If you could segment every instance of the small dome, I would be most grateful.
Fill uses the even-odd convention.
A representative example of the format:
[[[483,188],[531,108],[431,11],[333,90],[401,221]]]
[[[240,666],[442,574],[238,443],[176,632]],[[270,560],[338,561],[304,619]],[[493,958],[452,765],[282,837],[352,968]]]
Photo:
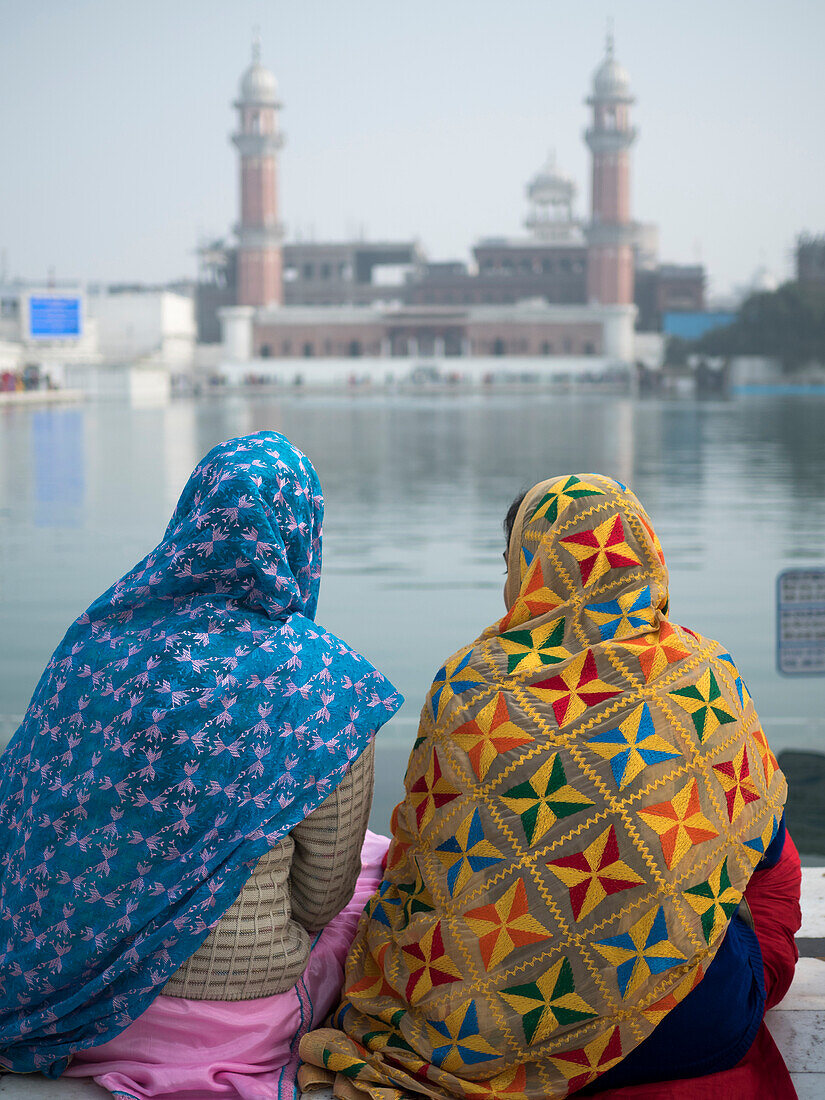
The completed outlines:
[[[240,97],[242,102],[275,105],[277,101],[277,82],[272,72],[263,66],[259,61],[255,60],[243,75],[240,86]]]
[[[594,74],[593,83],[593,97],[600,99],[627,99],[631,97],[629,75],[622,65],[615,59],[612,33],[607,39],[606,56]]]
[[[541,205],[565,203],[570,204],[575,196],[576,188],[572,179],[557,168],[555,154],[551,152],[544,166],[531,181],[527,189],[528,197],[533,201]]]

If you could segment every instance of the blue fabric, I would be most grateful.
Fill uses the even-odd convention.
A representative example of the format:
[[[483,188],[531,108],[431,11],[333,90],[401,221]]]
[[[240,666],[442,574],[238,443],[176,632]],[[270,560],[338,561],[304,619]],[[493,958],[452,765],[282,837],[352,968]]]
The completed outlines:
[[[718,1072],[735,1066],[748,1052],[764,1017],[766,996],[762,955],[756,933],[735,915],[729,923],[724,939],[700,984],[659,1023],[650,1037],[637,1047],[617,1065],[603,1075],[587,1094],[595,1094],[604,1090],[649,1082],[690,1078]],[[775,866],[781,857],[786,833],[784,814],[778,829],[757,869]]]
[[[213,448],[189,479],[161,544],[78,617],[48,663],[21,725],[0,761],[0,1067],[60,1075],[74,1050],[107,1042],[145,1010],[174,970],[193,953],[236,897],[258,858],[321,803],[403,700],[368,661],[314,623],[321,569],[322,494],[310,461],[277,433],[263,432]]]

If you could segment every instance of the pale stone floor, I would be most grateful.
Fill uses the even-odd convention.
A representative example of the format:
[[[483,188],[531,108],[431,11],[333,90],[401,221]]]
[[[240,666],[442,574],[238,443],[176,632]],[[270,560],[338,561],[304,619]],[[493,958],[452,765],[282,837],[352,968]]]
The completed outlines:
[[[790,1071],[800,1100],[825,1100],[825,867],[804,867],[803,872],[802,905],[803,924],[798,935],[801,956],[792,987],[783,1002],[767,1014],[768,1025]],[[111,1096],[107,1091],[88,1081],[66,1079],[53,1081],[37,1076],[6,1076],[0,1078],[0,1097],[4,1100],[102,1100]],[[327,1093],[312,1093],[312,1100],[326,1100]]]

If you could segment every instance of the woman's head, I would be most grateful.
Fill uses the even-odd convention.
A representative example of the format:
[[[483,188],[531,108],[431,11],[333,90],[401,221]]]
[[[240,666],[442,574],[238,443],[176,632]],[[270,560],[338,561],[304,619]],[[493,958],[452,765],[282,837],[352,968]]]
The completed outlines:
[[[523,491],[514,498],[507,511],[503,524],[505,536],[505,560],[507,557],[507,552],[509,549],[513,528],[518,511],[526,495],[526,491]]]
[[[218,580],[224,593],[238,591],[241,601],[257,605],[270,616],[298,612],[312,619],[316,611],[321,571],[323,500],[319,479],[311,461],[278,432],[266,431],[224,442],[212,449],[190,475],[166,532],[163,546],[171,546],[175,563],[185,576],[202,578],[206,584]]]
[[[516,624],[510,620],[529,621],[538,607],[535,600],[526,599],[526,589],[547,592],[548,607],[574,601],[580,608],[620,596],[624,592],[647,587],[652,611],[666,606],[668,576],[660,546],[648,516],[633,493],[620,483],[597,473],[555,477],[539,483],[513,501],[505,519],[508,572],[504,600],[509,612],[507,626]]]

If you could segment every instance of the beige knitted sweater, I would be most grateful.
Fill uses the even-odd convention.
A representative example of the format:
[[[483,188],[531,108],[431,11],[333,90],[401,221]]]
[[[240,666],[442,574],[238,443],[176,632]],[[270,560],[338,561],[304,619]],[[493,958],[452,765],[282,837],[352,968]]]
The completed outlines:
[[[374,766],[374,749],[372,743],[355,762],[339,786],[319,807],[260,859],[237,899],[217,923],[197,951],[174,973],[162,990],[167,995],[195,999],[234,1000],[258,998],[289,990],[303,973],[310,953],[309,932],[323,928],[350,901],[361,866],[360,858],[372,797]]]

